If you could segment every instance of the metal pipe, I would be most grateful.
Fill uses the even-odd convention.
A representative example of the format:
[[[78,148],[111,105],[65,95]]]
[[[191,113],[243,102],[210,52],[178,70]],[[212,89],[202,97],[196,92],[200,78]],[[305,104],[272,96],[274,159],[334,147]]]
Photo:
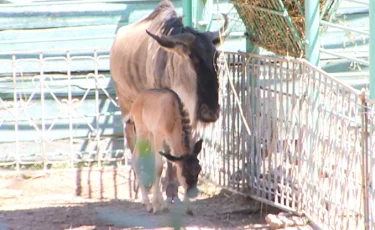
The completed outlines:
[[[20,153],[19,148],[20,150],[19,135],[19,111],[18,92],[17,85],[18,87],[17,80],[17,63],[16,56],[12,55],[13,84],[13,107],[16,108],[13,115],[15,120],[14,125],[14,130],[17,135],[16,134],[15,145],[15,151],[16,167],[17,172],[19,172],[20,168]]]
[[[351,27],[342,26],[338,24],[331,23],[323,20],[322,21],[321,19],[320,24],[323,25],[331,27],[340,29],[348,31],[354,32],[365,35],[369,36],[369,32],[367,31],[358,30]]]
[[[273,14],[285,17],[287,16],[287,12],[285,11],[278,11],[270,9],[268,9],[256,6],[253,6],[252,9],[265,12],[272,14]]]
[[[369,40],[369,63],[372,63],[369,67],[370,77],[370,99],[375,99],[375,2],[374,0],[370,0],[369,7],[369,25],[370,29]]]
[[[306,0],[305,3],[305,33],[306,37],[305,44],[305,49],[306,59],[311,63],[316,66],[319,66],[320,56],[320,52],[319,47],[320,49],[319,32],[319,22],[320,16],[319,18],[320,13],[319,8],[319,1],[313,0]]]
[[[99,36],[86,36],[74,37],[56,38],[37,39],[29,39],[11,40],[0,41],[0,44],[13,44],[28,43],[43,42],[47,42],[66,41],[73,41],[84,40],[103,39],[111,39],[115,38],[115,34],[111,35]]]
[[[369,0],[369,25],[370,29],[369,42],[369,63],[371,63],[370,68],[369,66],[370,80],[369,78],[370,86],[370,99],[375,99],[375,1],[373,0]],[[367,204],[374,199],[374,189],[375,177],[371,169],[370,173],[369,178],[369,184],[372,184],[372,188],[369,192],[369,196],[371,196],[366,199]],[[370,222],[373,223],[375,219],[374,207],[371,207],[369,218],[370,218]],[[371,163],[375,162],[374,161],[374,155],[372,150],[372,154],[370,154],[366,157],[371,157]],[[372,163],[370,167],[372,169],[374,166]],[[366,222],[366,227],[368,226],[369,222]],[[366,128],[366,132],[368,131]],[[366,187],[366,189],[370,189],[368,188]],[[367,137],[366,140],[367,142]]]
[[[360,96],[361,100],[362,107],[364,110],[362,114],[362,147],[362,165],[361,170],[362,178],[363,200],[363,206],[365,226],[365,230],[369,230],[370,228],[369,223],[370,223],[369,219],[370,215],[369,204],[369,195],[368,184],[369,180],[367,179],[368,177],[368,157],[367,153],[368,147],[368,138],[367,133],[368,127],[367,112],[367,107],[365,91],[363,90]]]
[[[369,3],[370,1],[371,3],[371,0],[369,0],[369,2],[368,2],[356,0],[346,0],[347,2],[351,2],[365,5],[369,5]]]
[[[90,0],[88,1],[77,1],[73,3],[76,4],[86,4],[105,3],[117,3],[121,4],[121,3],[125,4],[130,3],[146,3],[153,2],[157,3],[161,1],[159,0],[110,0],[106,1],[100,0]],[[53,2],[48,2],[28,3],[14,3],[4,4],[0,5],[0,10],[1,8],[14,7],[34,6],[36,5],[40,6],[51,5],[63,5],[72,4],[72,1],[57,1]],[[176,0],[170,0],[173,2]],[[16,2],[18,1],[13,1]]]
[[[183,16],[184,14],[183,21],[184,25],[187,26],[191,27],[193,26],[192,17],[192,0],[182,0]]]
[[[348,59],[348,60],[356,62],[363,65],[369,66],[369,64],[370,62],[360,59],[351,57],[344,55],[338,54],[340,53],[331,52],[325,49],[321,48],[320,51],[320,52],[328,54],[334,56],[339,57],[344,59]]]

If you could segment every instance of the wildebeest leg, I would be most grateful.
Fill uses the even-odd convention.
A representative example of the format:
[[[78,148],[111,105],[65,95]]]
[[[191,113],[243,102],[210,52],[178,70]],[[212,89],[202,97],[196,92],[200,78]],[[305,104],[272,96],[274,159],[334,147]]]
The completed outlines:
[[[124,120],[124,138],[126,139],[126,143],[124,140],[124,151],[127,147],[130,149],[131,153],[134,153],[134,148],[136,140],[135,126],[133,121],[128,120]],[[138,196],[139,187],[137,179],[135,174],[135,179],[133,189],[135,195],[136,200]],[[135,169],[136,168],[133,168],[133,172]]]
[[[148,189],[146,189],[145,185],[142,180],[140,162],[141,164],[139,156],[140,153],[137,147],[135,150],[132,156],[132,166],[134,171],[136,175],[136,180],[141,191],[142,198],[142,202],[146,207],[147,211],[151,212],[152,210],[152,206],[149,200],[148,195]]]
[[[172,163],[168,161],[167,164],[167,186],[166,191],[167,199],[168,201],[170,197],[170,202],[173,203],[174,203],[175,199],[178,199],[178,184],[176,180],[175,182],[174,176],[174,172]]]
[[[157,153],[163,149],[163,142],[162,137],[164,137],[160,134],[154,134],[154,142],[155,162],[155,181],[153,185],[153,196],[152,200],[154,212],[155,213],[159,211],[162,211],[167,209],[167,205],[164,201],[161,191],[160,182],[161,176],[163,169],[163,161],[162,156]]]
[[[194,214],[190,208],[190,201],[187,195],[187,191],[185,191],[184,202],[183,200],[186,212],[188,215],[192,215],[193,216]]]
[[[135,126],[133,122],[129,121],[125,121],[124,124],[124,134],[126,138],[127,147],[129,148],[132,153],[134,152],[134,148],[136,140]],[[126,147],[125,145],[124,148]]]

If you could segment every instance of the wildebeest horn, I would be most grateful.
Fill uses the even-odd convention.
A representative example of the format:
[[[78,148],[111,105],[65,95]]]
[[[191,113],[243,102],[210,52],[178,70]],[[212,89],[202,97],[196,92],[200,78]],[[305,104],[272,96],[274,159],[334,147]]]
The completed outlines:
[[[157,36],[158,35],[153,34],[147,30],[145,31],[160,44],[166,47],[172,48],[177,43],[181,43],[187,46],[189,46],[195,40],[195,36],[193,34],[189,33],[184,33],[173,35],[161,35],[161,37]]]
[[[212,32],[206,32],[206,33],[214,44],[220,42],[220,36],[224,38],[224,40],[227,36],[228,35],[224,35],[224,33],[228,27],[229,23],[228,17],[227,14],[222,13],[223,16],[225,21],[224,20],[224,24],[219,30]]]

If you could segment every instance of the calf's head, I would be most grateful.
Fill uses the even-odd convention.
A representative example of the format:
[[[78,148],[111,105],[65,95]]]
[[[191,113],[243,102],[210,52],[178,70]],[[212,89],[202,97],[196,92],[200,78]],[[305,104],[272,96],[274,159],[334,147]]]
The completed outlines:
[[[199,161],[197,157],[201,150],[202,146],[202,140],[195,143],[192,153],[190,154],[177,157],[160,151],[160,154],[170,161],[177,165],[177,176],[180,183],[184,188],[189,198],[195,198],[199,192],[197,188],[198,176],[201,171],[201,167]]]

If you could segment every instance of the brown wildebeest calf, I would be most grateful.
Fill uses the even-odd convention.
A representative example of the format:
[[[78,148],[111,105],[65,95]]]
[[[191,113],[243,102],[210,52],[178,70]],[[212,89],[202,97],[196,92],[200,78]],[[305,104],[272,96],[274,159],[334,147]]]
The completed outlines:
[[[129,121],[134,122],[137,140],[132,160],[132,166],[135,171],[136,176],[142,195],[142,200],[148,211],[158,212],[167,208],[162,195],[160,187],[160,179],[163,168],[163,156],[172,163],[176,165],[177,177],[178,181],[185,191],[184,202],[186,206],[188,214],[192,214],[189,205],[189,198],[193,198],[198,195],[197,182],[201,167],[197,157],[202,147],[202,140],[197,141],[193,146],[191,142],[191,129],[189,116],[185,109],[181,100],[175,92],[169,89],[150,89],[142,92],[136,99],[131,107]],[[141,143],[147,141],[151,143],[154,160],[151,165],[156,167],[150,173],[155,173],[152,182],[146,182],[142,179],[148,166],[142,166]],[[153,187],[152,205],[148,198],[148,190]],[[171,151],[171,154],[163,153],[164,144],[167,144]],[[152,176],[147,177],[152,179]]]

